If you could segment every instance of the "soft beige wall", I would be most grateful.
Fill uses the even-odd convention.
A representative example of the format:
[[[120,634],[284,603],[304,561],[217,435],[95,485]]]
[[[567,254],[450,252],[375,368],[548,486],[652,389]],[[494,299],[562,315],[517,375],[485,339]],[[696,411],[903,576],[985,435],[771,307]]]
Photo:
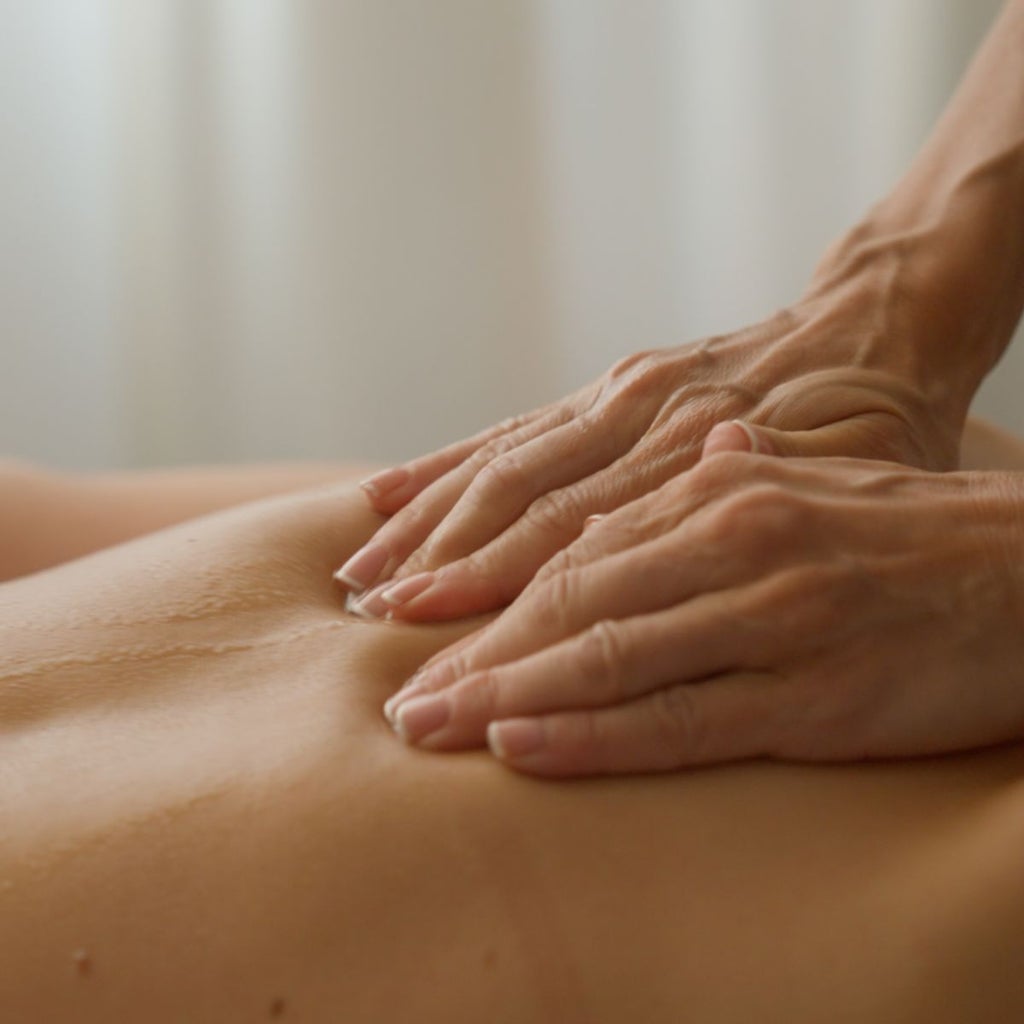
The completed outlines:
[[[0,448],[10,453],[80,466],[291,456],[361,456],[388,460],[414,454],[577,386],[629,351],[737,327],[784,304],[798,290],[822,246],[900,173],[942,105],[997,5],[996,0],[772,0],[292,0],[0,0],[0,127],[5,149],[0,186]],[[1015,399],[1024,371],[1018,346],[984,396],[985,410],[1024,431],[1024,414]]]
[[[124,77],[147,88],[128,97],[124,117],[130,191],[125,272],[131,298],[128,356],[133,378],[143,381],[131,410],[134,459],[173,459],[185,450],[218,458],[335,453],[391,458],[442,442],[537,401],[550,382],[551,342],[544,274],[543,205],[538,167],[530,5],[447,0],[444,4],[380,3],[219,4],[192,8],[188,19],[166,6],[121,7],[122,50],[133,57]],[[184,53],[190,60],[188,88],[175,90]],[[176,27],[179,43],[169,50],[165,40]],[[154,324],[153,309],[169,314]]]

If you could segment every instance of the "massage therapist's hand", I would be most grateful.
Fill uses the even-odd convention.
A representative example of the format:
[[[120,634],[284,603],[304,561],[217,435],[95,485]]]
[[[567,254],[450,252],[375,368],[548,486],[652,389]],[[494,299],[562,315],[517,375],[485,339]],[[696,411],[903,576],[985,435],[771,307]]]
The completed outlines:
[[[737,417],[752,425],[760,450],[783,455],[880,458],[931,469],[953,469],[959,432],[976,389],[1006,348],[1024,307],[1024,69],[1018,55],[1024,27],[1024,1],[1008,3],[942,116],[907,171],[856,225],[827,249],[803,297],[793,307],[743,332],[625,360],[592,386],[562,402],[370,480],[366,488],[378,512],[392,516],[369,546],[343,567],[341,577],[356,593],[392,578],[397,586],[366,595],[358,607],[366,614],[391,613],[406,620],[444,618],[491,609],[513,599],[547,558],[578,536],[589,514],[615,510],[693,465],[707,437],[709,450],[742,446],[741,429],[726,422]]]
[[[733,453],[715,455],[661,489],[595,524],[547,565],[517,601],[489,626],[436,658],[385,709],[402,735],[430,749],[447,750],[489,744],[512,767],[543,776],[657,771],[754,756],[821,761],[935,754],[1024,738],[1024,474],[970,473],[932,474],[888,464],[849,460],[783,460]]]
[[[374,478],[365,485],[377,511],[392,515],[373,540],[342,568],[338,578],[363,599],[356,611],[411,620],[444,619],[482,612],[511,602],[550,556],[579,536],[589,515],[610,512],[651,491],[697,462],[712,427],[707,449],[752,447],[769,454],[884,459],[937,470],[955,467],[958,440],[970,395],[959,381],[947,388],[934,362],[925,368],[912,354],[918,330],[934,335],[934,302],[920,316],[909,288],[891,294],[882,255],[853,255],[798,304],[751,328],[694,344],[645,353],[622,361],[595,383],[563,401]],[[746,420],[747,429],[728,422]]]

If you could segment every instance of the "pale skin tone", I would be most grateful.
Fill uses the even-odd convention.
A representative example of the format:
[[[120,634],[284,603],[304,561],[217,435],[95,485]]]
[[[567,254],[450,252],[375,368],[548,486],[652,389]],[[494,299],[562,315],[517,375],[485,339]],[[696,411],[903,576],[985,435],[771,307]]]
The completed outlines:
[[[429,668],[390,710],[405,738],[437,750],[482,745],[490,722],[492,746],[508,763],[530,772],[559,775],[669,770],[748,757],[818,761],[915,756],[984,746],[1024,738],[1024,473],[930,473],[878,461],[776,459],[742,453],[722,453],[706,459],[690,473],[601,521],[548,564],[500,620]]]
[[[410,621],[443,620],[523,601],[542,566],[547,587],[564,586],[566,558],[619,561],[627,516],[639,515],[636,544],[653,544],[652,530],[666,529],[659,558],[684,560],[697,527],[672,512],[673,502],[698,518],[704,482],[719,470],[692,467],[730,452],[799,458],[873,460],[941,474],[956,469],[958,444],[970,401],[1014,334],[1024,298],[1024,0],[1009,0],[928,141],[897,185],[824,254],[804,294],[789,307],[744,331],[625,359],[596,383],[561,402],[367,481],[367,494],[389,521],[339,572],[357,612]],[[732,690],[735,707],[717,726],[736,733],[702,745],[707,760],[759,752],[838,758],[896,752],[908,755],[984,741],[1000,729],[916,730],[873,695],[902,659],[883,643],[868,646],[844,689],[876,718],[853,743],[837,708],[827,708],[802,737],[755,737],[737,721],[784,718],[792,708],[783,689],[755,685],[801,657],[801,679],[827,668],[800,653],[805,622],[790,605],[799,598],[771,582],[809,561],[843,557],[822,538],[847,536],[853,513],[841,500],[871,468],[853,465],[786,470],[740,459],[728,462],[736,488],[781,490],[794,508],[815,487],[829,515],[793,515],[788,532],[764,530],[757,510],[729,541],[744,545],[781,628],[776,652],[747,653],[747,689]],[[545,654],[517,630],[518,610],[494,627],[472,662],[456,651],[411,694],[459,684],[459,695],[487,686],[492,696],[477,695],[474,725],[458,726],[463,707],[418,704],[421,723],[402,725],[398,702],[388,708],[407,738],[439,747],[482,742],[486,721],[580,709],[580,696],[560,681],[566,657],[583,659],[586,646],[567,653],[561,634]],[[939,523],[958,488],[978,497],[977,531],[993,536],[990,549],[976,551],[993,573],[1016,573],[1018,481],[990,478],[938,480],[909,473],[871,510],[879,549],[861,551],[884,587],[885,551],[910,540],[901,516],[915,512],[939,549],[922,571],[930,582],[911,601],[949,589],[949,606],[967,613],[971,602],[957,598],[961,552]],[[605,687],[609,707],[593,709],[568,732],[538,722],[549,759],[537,771],[645,770],[673,763],[670,753],[637,754],[650,735],[627,726],[624,693]],[[642,575],[593,570],[571,577],[585,588],[579,603],[620,629],[621,617],[653,613]],[[652,662],[676,643],[677,605],[723,586],[739,602],[741,581],[689,575],[681,591],[662,590],[665,605],[642,639]],[[918,629],[891,637],[892,644],[949,651],[944,617],[922,613]],[[869,586],[854,594],[847,587],[840,596],[822,593],[868,636],[877,595]],[[1015,670],[1000,663],[990,714],[1007,713],[1001,736],[1020,731],[1016,705],[1004,695]],[[950,708],[923,687],[894,701],[924,724]],[[649,698],[668,704],[674,687],[740,668],[711,662],[697,676],[665,674]],[[547,698],[523,703],[527,650],[532,671],[552,673]],[[984,621],[995,637],[1020,628],[1019,608],[1008,608]],[[601,720],[601,754],[584,752],[578,733]],[[592,515],[608,516],[574,547]],[[691,764],[695,751],[679,748],[674,761]],[[718,536],[715,557],[728,560],[728,544]],[[445,714],[452,715],[451,734],[436,732]],[[565,678],[582,676],[587,664],[579,659]],[[847,642],[850,633],[835,630],[832,643]],[[726,693],[719,679],[705,696]],[[617,605],[601,588],[615,586]]]
[[[27,463],[0,459],[0,582],[53,566],[91,552],[203,514],[251,500],[313,486],[362,478],[370,466],[357,464],[297,463],[226,467],[192,467],[131,473],[76,474],[49,470]]]
[[[452,616],[520,596],[501,626],[362,623],[344,615],[328,578],[381,524],[344,488],[282,499],[191,522],[189,516],[261,493],[258,474],[241,487],[175,476],[148,481],[181,500],[180,516],[127,480],[45,480],[81,502],[79,519],[47,499],[28,505],[62,530],[34,538],[37,517],[24,518],[0,591],[0,801],[6,826],[0,850],[1,1004],[15,1019],[250,1020],[597,1022],[702,1020],[1007,1021],[1023,1013],[1020,747],[942,759],[855,766],[748,763],[665,776],[546,785],[503,771],[483,752],[439,759],[393,741],[378,709],[416,665],[495,655],[522,697],[527,633],[552,628],[539,651],[572,687],[581,658],[556,662],[574,627],[693,612],[689,588],[743,612],[745,629],[719,640],[713,688],[733,669],[777,677],[779,698],[750,740],[750,703],[728,707],[741,729],[685,732],[706,746],[655,742],[659,764],[637,763],[633,736],[600,748],[547,747],[563,760],[519,765],[543,773],[643,771],[757,753],[824,760],[937,749],[902,686],[886,687],[888,732],[859,712],[865,690],[813,693],[818,678],[803,667],[847,645],[930,693],[945,748],[995,743],[1021,715],[1004,666],[1019,659],[1015,564],[1020,565],[1017,478],[994,472],[937,476],[890,463],[950,470],[969,396],[1016,316],[1011,283],[982,273],[965,241],[966,268],[913,261],[919,237],[1004,242],[984,207],[1016,167],[1012,146],[949,178],[951,199],[922,204],[927,230],[877,211],[884,242],[852,236],[799,305],[755,329],[672,357],[635,360],[594,393],[596,403],[663,390],[633,425],[631,448],[566,483],[542,444],[526,478],[574,495],[535,514],[474,526],[474,501],[517,472],[481,456],[431,530],[456,552],[450,591],[420,592],[423,618]],[[610,706],[581,712],[610,714],[683,683],[656,676],[678,621],[639,642],[635,664],[607,659]],[[829,575],[840,560],[871,562],[872,601],[902,595],[868,635],[863,616],[832,615],[841,601],[807,601],[808,575],[857,606],[863,594]],[[750,444],[726,426],[688,477],[712,424],[738,415],[751,422],[762,452],[853,457],[854,462],[777,461],[722,449]],[[849,747],[813,751],[792,723],[800,709],[839,725]],[[657,572],[695,549],[698,530],[734,537],[740,523],[751,558],[728,560],[720,536],[677,574]],[[528,552],[562,559],[508,595],[499,570]],[[421,566],[394,556],[395,577],[453,563],[426,543]],[[818,334],[837,339],[834,356],[809,366],[803,347]],[[979,153],[1002,114],[961,123]],[[948,329],[969,292],[993,314]],[[575,605],[550,599],[573,573],[587,578]],[[875,343],[904,328],[916,341],[900,353]],[[715,629],[701,622],[704,646],[683,655],[715,659]],[[965,370],[949,340],[968,338],[978,364]],[[935,157],[918,180],[940,186],[948,166]],[[958,364],[956,382],[930,377],[945,355]],[[132,536],[137,540],[67,564],[57,563]],[[623,482],[602,471],[630,454]],[[651,612],[641,600],[660,586],[664,607]],[[644,592],[626,577],[645,558]],[[808,644],[805,613],[828,643]],[[608,514],[581,538],[586,512]],[[1015,21],[994,38],[1020,44]],[[614,415],[586,422],[611,436]],[[822,389],[833,416],[811,408]],[[879,319],[858,321],[866,297]],[[471,694],[467,674],[448,681]]]
[[[553,783],[507,773],[482,751],[441,759],[396,742],[378,708],[413,667],[470,632],[479,622],[423,626],[363,621],[344,613],[331,570],[380,525],[352,487],[334,486],[239,507],[141,536],[172,493],[182,517],[281,489],[288,473],[180,471],[94,480],[21,468],[15,477],[0,473],[5,508],[33,509],[23,537],[48,562],[47,544],[68,545],[40,525],[54,515],[82,554],[100,539],[91,525],[105,510],[133,540],[0,585],[0,806],[5,828],[0,850],[0,1006],[10,1020],[246,1022],[277,1019],[350,1024],[591,1024],[827,1020],[844,1023],[1003,1024],[1024,1014],[1022,841],[1024,760],[1017,746],[961,757],[858,766],[750,763],[669,775]]]

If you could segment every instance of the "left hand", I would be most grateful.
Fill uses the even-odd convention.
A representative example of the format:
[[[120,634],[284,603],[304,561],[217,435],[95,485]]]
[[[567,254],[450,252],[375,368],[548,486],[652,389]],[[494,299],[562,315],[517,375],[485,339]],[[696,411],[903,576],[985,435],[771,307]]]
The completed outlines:
[[[390,517],[370,542],[337,571],[337,580],[349,589],[349,609],[367,617],[388,615],[407,621],[449,620],[504,607],[517,597],[548,558],[578,537],[589,515],[613,512],[693,466],[704,453],[736,448],[787,457],[849,457],[889,461],[936,470],[954,469],[963,421],[974,387],[959,365],[940,373],[934,360],[921,359],[922,344],[946,337],[948,351],[956,352],[962,332],[953,316],[935,323],[943,304],[927,289],[892,286],[895,265],[903,277],[917,278],[903,263],[904,255],[864,241],[846,246],[800,301],[747,328],[694,343],[636,354],[616,364],[593,383],[559,401],[363,482],[376,511]]]
[[[992,473],[932,474],[890,464],[848,460],[785,460],[727,452],[707,458],[696,468],[601,521],[549,562],[515,603],[493,623],[435,659],[386,708],[405,739],[436,751],[489,745],[510,767],[552,776],[658,771],[754,756],[819,761],[928,755],[1024,738],[1024,475]]]

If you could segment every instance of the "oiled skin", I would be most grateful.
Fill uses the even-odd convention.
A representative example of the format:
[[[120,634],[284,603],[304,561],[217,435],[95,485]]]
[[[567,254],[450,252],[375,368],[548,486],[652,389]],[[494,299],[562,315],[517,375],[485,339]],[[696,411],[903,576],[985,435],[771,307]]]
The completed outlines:
[[[1024,750],[1013,746],[967,756],[906,763],[818,767],[755,762],[672,776],[555,784],[514,777],[481,753],[441,757],[410,750],[392,736],[380,704],[423,659],[469,627],[412,627],[357,621],[344,614],[329,574],[372,533],[376,521],[349,489],[262,502],[188,523],[0,587],[0,1019],[7,1021],[130,1021],[523,1022],[1000,1022],[1024,1018]]]

